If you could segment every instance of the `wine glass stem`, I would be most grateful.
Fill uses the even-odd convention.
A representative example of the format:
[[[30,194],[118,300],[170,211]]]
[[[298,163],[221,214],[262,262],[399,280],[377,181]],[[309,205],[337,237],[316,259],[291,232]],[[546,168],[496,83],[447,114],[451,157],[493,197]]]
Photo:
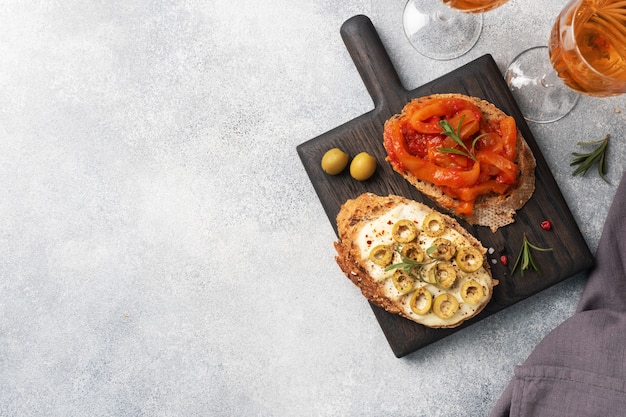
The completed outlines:
[[[542,76],[540,82],[542,86],[543,87],[547,89],[556,87],[558,85],[557,81],[557,76],[555,72],[550,71]]]
[[[449,15],[441,10],[438,10],[434,12],[435,17],[434,15],[435,20],[439,21],[446,24],[453,20],[453,16]]]

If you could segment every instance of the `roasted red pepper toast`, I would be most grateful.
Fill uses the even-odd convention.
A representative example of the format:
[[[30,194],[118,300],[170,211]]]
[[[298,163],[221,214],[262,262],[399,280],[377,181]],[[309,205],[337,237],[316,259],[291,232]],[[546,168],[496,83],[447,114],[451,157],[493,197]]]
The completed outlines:
[[[384,145],[388,155],[387,159],[396,171],[444,209],[467,220],[471,224],[487,226],[493,231],[514,221],[514,215],[532,196],[535,186],[534,170],[536,163],[532,152],[516,126],[515,120],[487,101],[458,94],[440,94],[414,99],[405,106],[401,113],[394,116],[387,121],[384,128]]]

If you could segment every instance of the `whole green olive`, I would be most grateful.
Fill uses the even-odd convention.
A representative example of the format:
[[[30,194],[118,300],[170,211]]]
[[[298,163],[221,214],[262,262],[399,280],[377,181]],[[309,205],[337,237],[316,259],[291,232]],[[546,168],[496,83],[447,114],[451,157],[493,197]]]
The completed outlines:
[[[332,148],[325,153],[322,158],[321,165],[323,170],[328,174],[332,175],[336,175],[340,173],[345,169],[348,164],[349,156],[339,148]]]
[[[376,159],[370,155],[366,152],[361,152],[354,157],[350,165],[350,173],[353,178],[359,181],[364,181],[368,179],[373,175],[375,171],[377,166]]]

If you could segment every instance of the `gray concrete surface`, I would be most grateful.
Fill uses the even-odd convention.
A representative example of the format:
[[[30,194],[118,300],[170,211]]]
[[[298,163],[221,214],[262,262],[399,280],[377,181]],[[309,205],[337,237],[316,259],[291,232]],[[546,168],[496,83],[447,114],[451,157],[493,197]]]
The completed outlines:
[[[334,234],[297,155],[295,146],[371,109],[372,104],[338,34],[341,23],[358,13],[371,17],[406,87],[414,88],[488,52],[503,70],[511,59],[526,48],[546,43],[552,21],[566,1],[514,0],[485,16],[485,29],[474,51],[454,60],[439,63],[420,56],[409,45],[400,27],[404,1],[223,1],[177,0],[156,2],[131,0],[104,2],[4,2],[0,16],[0,416],[485,416],[520,363],[543,336],[573,312],[586,277],[580,275],[401,360],[394,357],[367,303],[334,264]],[[626,97],[599,99],[584,97],[572,114],[556,124],[530,125],[589,245],[595,251],[605,216],[626,161]],[[577,141],[600,138],[608,132],[614,136],[608,157],[610,185],[595,176],[572,177],[568,161]]]

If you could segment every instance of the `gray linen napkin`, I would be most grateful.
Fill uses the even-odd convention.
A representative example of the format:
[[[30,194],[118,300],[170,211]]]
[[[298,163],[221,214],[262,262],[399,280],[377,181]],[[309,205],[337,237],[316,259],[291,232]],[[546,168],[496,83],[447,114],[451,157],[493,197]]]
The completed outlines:
[[[523,364],[515,368],[513,378],[491,412],[490,417],[512,417],[531,416],[536,417],[615,416],[626,417],[626,209],[626,174],[624,174],[608,214],[595,257],[595,265],[589,273],[588,280],[575,314],[552,331],[541,341]]]

